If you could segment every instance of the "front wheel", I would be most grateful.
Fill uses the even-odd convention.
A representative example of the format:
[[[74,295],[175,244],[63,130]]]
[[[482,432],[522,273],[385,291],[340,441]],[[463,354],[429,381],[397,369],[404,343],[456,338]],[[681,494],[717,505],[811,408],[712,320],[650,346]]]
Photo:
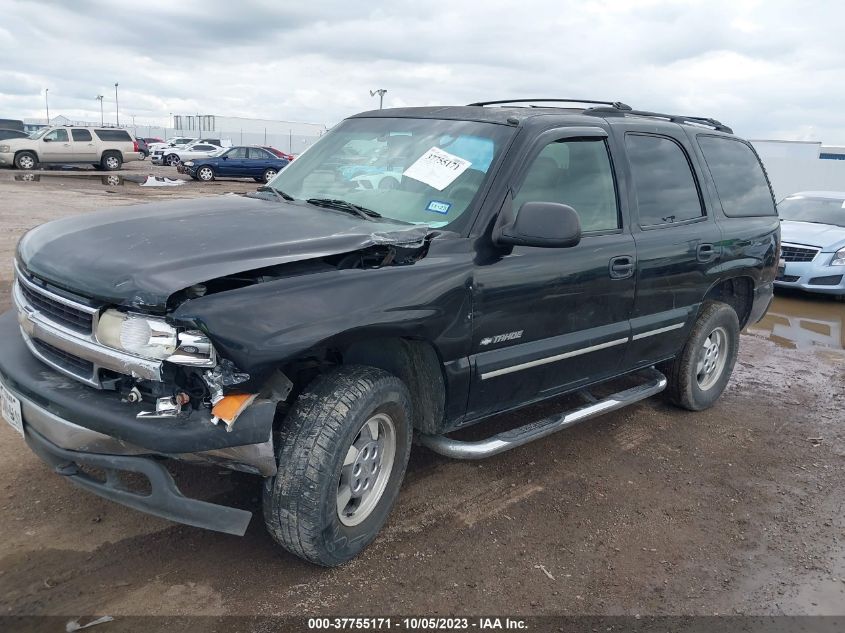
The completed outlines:
[[[346,366],[317,378],[299,398],[284,422],[279,441],[278,461],[280,473],[264,481],[263,508],[265,523],[274,540],[292,553],[313,563],[325,566],[336,566],[351,560],[374,539],[386,520],[396,500],[409,458],[412,437],[410,396],[404,383],[395,376],[379,369],[362,366]]]
[[[208,166],[201,166],[196,173],[199,180],[204,182],[208,182],[213,181],[215,177],[214,172],[212,168]]]
[[[36,155],[31,152],[21,152],[15,157],[14,162],[15,166],[20,169],[27,170],[36,169],[38,162]]]
[[[725,303],[710,301],[704,304],[685,346],[679,356],[669,363],[667,373],[668,383],[666,394],[672,403],[689,410],[696,411],[706,409],[713,405],[725,388],[731,376],[737,357],[739,342],[739,323],[735,310]]]
[[[179,156],[175,154],[170,154],[165,157],[164,162],[171,166],[175,166],[179,164],[180,160]]]

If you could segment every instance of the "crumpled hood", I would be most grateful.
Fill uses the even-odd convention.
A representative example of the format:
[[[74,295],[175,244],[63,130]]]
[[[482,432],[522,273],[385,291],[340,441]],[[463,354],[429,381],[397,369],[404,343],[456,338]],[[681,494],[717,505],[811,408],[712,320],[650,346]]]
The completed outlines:
[[[26,234],[18,246],[18,259],[27,271],[65,289],[114,304],[163,311],[171,294],[195,284],[224,276],[274,265],[348,252],[376,244],[408,244],[421,242],[430,231],[429,227],[366,220],[339,212],[296,203],[287,204],[231,194],[117,208],[58,220],[40,226]]]
[[[834,225],[784,220],[781,223],[781,236],[782,242],[821,247],[826,252],[837,250],[845,245],[845,228]]]

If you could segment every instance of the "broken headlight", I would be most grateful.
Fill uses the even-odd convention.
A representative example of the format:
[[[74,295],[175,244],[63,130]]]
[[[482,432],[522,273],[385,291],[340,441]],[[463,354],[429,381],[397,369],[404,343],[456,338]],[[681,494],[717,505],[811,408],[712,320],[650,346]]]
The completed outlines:
[[[162,319],[108,309],[100,317],[96,333],[97,340],[104,345],[149,359],[164,360],[178,364],[200,367],[213,367],[216,363],[216,357],[212,343],[203,333],[196,331],[179,332]]]

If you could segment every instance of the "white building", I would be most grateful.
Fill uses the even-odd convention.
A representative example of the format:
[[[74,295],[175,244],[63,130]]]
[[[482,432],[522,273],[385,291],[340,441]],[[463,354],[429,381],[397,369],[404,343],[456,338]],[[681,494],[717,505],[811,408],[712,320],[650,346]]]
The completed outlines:
[[[751,140],[752,144],[758,153],[765,166],[778,201],[790,194],[800,191],[814,190],[845,191],[845,147],[824,145],[820,142],[805,141]]]
[[[192,114],[194,115],[173,115],[173,123],[174,133],[179,135],[230,139],[235,144],[248,144],[271,145],[283,151],[295,154],[300,153],[327,131],[325,124],[258,119],[212,115]]]

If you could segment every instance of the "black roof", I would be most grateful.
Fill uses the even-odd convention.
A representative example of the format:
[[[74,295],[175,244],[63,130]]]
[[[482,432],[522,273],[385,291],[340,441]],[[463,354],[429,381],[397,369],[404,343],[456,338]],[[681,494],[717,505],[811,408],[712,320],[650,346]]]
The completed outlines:
[[[706,117],[669,114],[634,109],[624,103],[618,102],[557,99],[518,99],[510,101],[499,101],[483,102],[462,106],[436,106],[397,108],[367,111],[357,114],[352,118],[390,117],[407,118],[435,118],[451,120],[464,120],[514,125],[532,117],[553,115],[596,116],[609,119],[619,117],[632,117],[709,128],[732,135],[732,129],[714,119]],[[546,105],[530,105],[545,102],[584,104],[588,106],[576,105],[566,107]]]

